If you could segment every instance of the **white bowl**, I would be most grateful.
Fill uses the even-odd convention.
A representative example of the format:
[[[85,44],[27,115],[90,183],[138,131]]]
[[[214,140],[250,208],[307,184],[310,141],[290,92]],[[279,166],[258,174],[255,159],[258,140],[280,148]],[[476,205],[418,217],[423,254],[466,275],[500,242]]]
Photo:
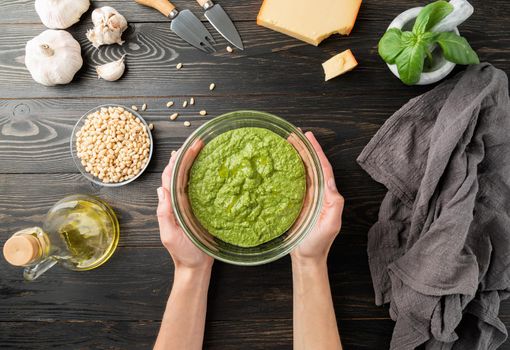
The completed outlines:
[[[433,53],[434,58],[436,63],[431,70],[422,72],[420,79],[415,85],[425,85],[432,84],[441,80],[451,73],[456,64],[446,60],[441,53],[439,49],[436,48]],[[423,7],[415,7],[403,12],[392,21],[387,30],[393,28],[397,28],[403,30],[411,30],[413,22],[417,17]],[[387,64],[392,73],[397,77],[400,78],[396,64]],[[458,28],[454,28],[454,33],[459,34]],[[409,25],[409,28],[405,27]]]
[[[74,126],[71,137],[70,142],[71,153],[75,164],[78,169],[85,178],[96,185],[107,187],[119,187],[132,182],[138,178],[147,168],[152,157],[154,144],[151,131],[147,123],[139,113],[128,107],[117,104],[105,104],[96,107],[90,110],[83,115]],[[83,126],[89,114],[93,113],[103,108],[107,108],[110,107],[121,107],[131,113],[137,118],[139,119],[145,128],[148,134],[150,143],[150,148],[147,161],[143,168],[132,178],[116,183],[106,183],[97,178],[85,170],[85,168],[81,163],[81,159],[78,157],[76,147],[76,134]]]

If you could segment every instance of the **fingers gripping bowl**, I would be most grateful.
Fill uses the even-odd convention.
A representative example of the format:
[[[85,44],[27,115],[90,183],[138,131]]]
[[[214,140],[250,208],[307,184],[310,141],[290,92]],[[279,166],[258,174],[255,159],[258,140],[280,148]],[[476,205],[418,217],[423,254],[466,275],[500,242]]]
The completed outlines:
[[[172,205],[177,219],[186,234],[194,244],[206,253],[217,259],[228,263],[240,265],[254,265],[263,264],[277,259],[287,254],[310,232],[318,218],[321,208],[323,192],[323,176],[319,160],[311,144],[301,131],[283,119],[270,114],[254,111],[236,111],[219,116],[198,128],[185,142],[177,156],[172,174],[171,193]],[[243,247],[227,243],[211,235],[202,225],[193,212],[188,193],[190,174],[194,161],[203,147],[221,134],[240,128],[259,128],[268,130],[278,135],[292,145],[300,156],[304,166],[306,178],[306,191],[301,211],[292,226],[282,235],[262,244],[251,247]]]

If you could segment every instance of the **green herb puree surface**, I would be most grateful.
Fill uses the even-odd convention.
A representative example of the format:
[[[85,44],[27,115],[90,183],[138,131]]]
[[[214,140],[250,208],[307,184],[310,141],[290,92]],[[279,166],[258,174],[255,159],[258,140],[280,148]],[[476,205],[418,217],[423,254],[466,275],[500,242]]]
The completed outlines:
[[[273,132],[262,128],[248,127],[228,131],[216,137],[201,150],[191,169],[188,192],[193,212],[203,226],[214,236],[225,242],[242,247],[253,247],[272,240],[287,231],[297,218],[301,210],[306,188],[306,181],[304,165],[298,153],[288,141]]]

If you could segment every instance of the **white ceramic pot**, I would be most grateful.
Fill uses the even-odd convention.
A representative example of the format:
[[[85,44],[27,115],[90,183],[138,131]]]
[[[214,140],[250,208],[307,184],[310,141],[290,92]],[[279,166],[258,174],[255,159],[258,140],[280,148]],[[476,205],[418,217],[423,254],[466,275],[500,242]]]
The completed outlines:
[[[455,64],[446,60],[443,56],[440,49],[436,48],[433,52],[433,65],[428,69],[421,73],[420,79],[415,85],[425,85],[432,84],[441,80],[447,76],[455,68]],[[416,7],[403,12],[394,19],[389,26],[388,29],[393,28],[397,28],[405,31],[411,31],[415,20],[423,7]],[[388,64],[389,68],[396,77],[400,78],[396,64]],[[460,34],[456,26],[453,30],[456,34]]]

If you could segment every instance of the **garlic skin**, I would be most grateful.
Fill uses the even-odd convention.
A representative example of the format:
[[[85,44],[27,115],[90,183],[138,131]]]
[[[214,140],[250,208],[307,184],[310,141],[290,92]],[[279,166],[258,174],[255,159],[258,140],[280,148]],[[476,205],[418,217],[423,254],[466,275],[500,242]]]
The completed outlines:
[[[94,25],[94,28],[87,31],[86,36],[93,45],[93,46],[97,48],[102,45],[115,44],[115,43],[121,45],[125,42],[121,39],[122,34],[127,28],[127,22],[124,16],[123,16],[113,8],[108,6],[106,6],[94,10],[92,13],[92,21]]]
[[[98,79],[101,78],[108,81],[115,81],[122,77],[124,73],[125,69],[125,65],[124,60],[125,54],[119,60],[104,64],[96,67],[96,71],[98,75]]]
[[[46,27],[53,29],[65,29],[78,22],[83,13],[87,11],[90,6],[90,0],[35,0],[35,9],[41,20]]]
[[[72,81],[75,74],[79,71],[83,64],[83,60],[81,54],[81,47],[68,31],[48,29],[27,42],[25,49],[25,64],[35,81],[46,86],[53,86],[59,84],[66,84]]]

